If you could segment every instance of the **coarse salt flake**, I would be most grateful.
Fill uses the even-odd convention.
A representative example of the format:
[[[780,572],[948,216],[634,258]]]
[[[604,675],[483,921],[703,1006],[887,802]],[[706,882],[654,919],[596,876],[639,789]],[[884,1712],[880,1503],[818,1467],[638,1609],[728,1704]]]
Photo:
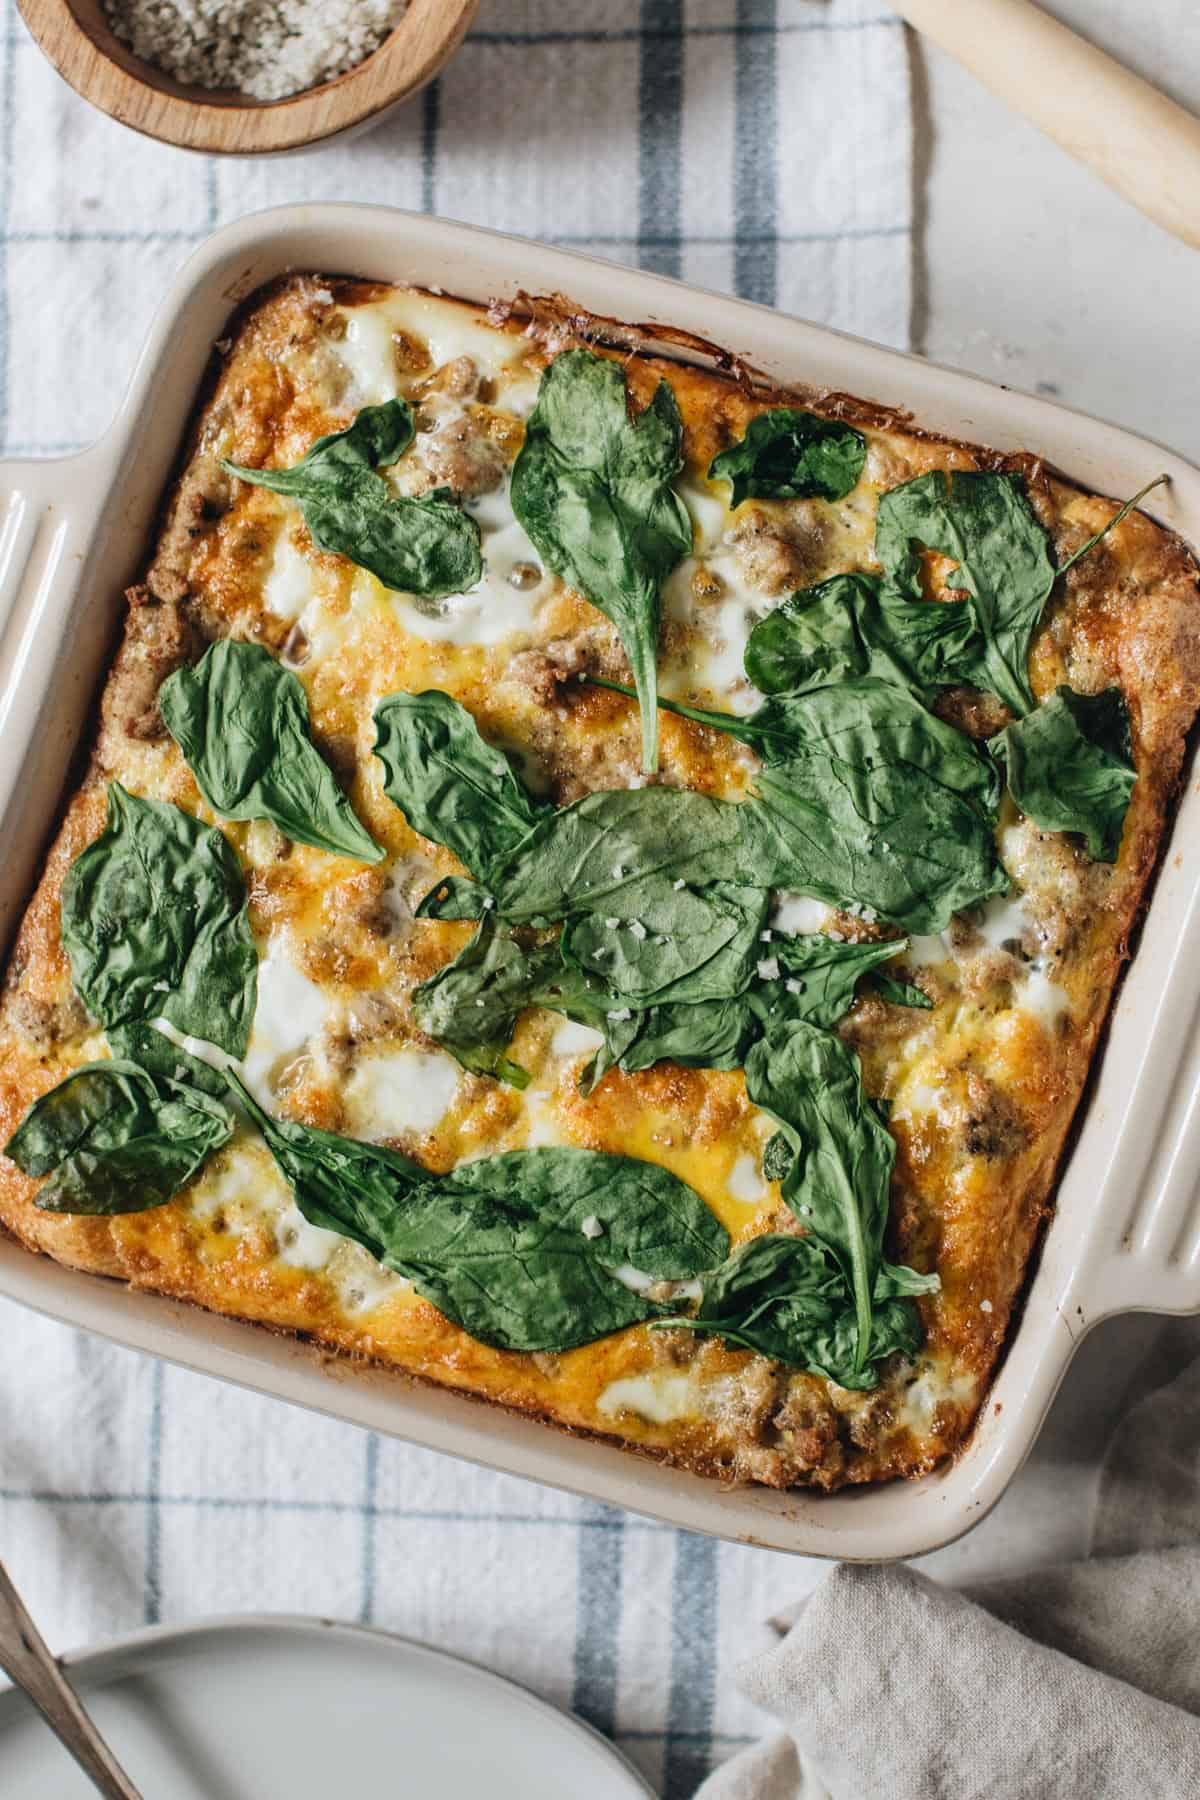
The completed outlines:
[[[407,0],[103,0],[103,12],[114,34],[139,57],[183,83],[210,89],[230,89],[260,101],[278,100],[322,84],[356,66],[379,47],[406,11]]]
[[[580,1229],[586,1238],[594,1240],[603,1235],[605,1229],[603,1224],[595,1214],[590,1214],[582,1220]]]
[[[757,963],[757,973],[760,979],[766,981],[777,980],[780,974],[780,965],[777,957],[772,956],[760,959]]]

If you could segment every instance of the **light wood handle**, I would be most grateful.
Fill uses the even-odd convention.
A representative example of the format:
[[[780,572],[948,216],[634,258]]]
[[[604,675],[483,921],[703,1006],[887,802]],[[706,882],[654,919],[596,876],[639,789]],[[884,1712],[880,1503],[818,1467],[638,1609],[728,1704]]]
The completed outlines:
[[[1016,111],[1024,115],[1141,211],[1188,244],[1200,249],[1200,119],[1027,0],[895,0],[896,8],[912,25],[939,44]]]
[[[35,1626],[5,1568],[0,1563],[0,1666],[27,1694],[105,1800],[142,1800],[140,1795],[116,1761]]]

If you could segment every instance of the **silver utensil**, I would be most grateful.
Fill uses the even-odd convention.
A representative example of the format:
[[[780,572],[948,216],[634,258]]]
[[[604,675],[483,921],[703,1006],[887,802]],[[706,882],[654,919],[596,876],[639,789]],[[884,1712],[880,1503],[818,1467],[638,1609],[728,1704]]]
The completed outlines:
[[[106,1800],[143,1800],[140,1794],[118,1764],[29,1615],[4,1566],[0,1562],[0,1667],[21,1687]]]

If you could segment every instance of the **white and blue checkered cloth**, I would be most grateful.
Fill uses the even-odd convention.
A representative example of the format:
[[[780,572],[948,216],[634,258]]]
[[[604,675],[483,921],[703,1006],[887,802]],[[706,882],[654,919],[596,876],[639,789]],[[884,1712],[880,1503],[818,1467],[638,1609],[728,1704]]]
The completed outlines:
[[[460,54],[436,85],[368,138],[297,159],[244,161],[197,158],[147,142],[95,113],[55,78],[5,0],[0,96],[0,447],[8,454],[60,453],[87,444],[109,424],[153,309],[185,254],[216,227],[254,209],[296,199],[359,199],[442,213],[562,243],[753,298],[893,344],[907,343],[911,260],[911,136],[905,36],[879,0],[485,0]],[[148,1623],[237,1610],[292,1611],[370,1621],[467,1654],[580,1711],[628,1751],[670,1800],[688,1795],[711,1766],[759,1733],[762,1718],[734,1689],[733,1672],[798,1578],[789,1559],[694,1537],[320,1419],[105,1345],[4,1303],[0,1414],[0,1546],[51,1644],[63,1649]]]

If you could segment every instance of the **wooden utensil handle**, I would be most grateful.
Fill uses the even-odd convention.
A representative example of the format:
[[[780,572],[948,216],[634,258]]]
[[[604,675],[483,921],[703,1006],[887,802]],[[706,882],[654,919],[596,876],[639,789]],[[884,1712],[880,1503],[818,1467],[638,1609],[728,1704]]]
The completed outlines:
[[[115,1760],[27,1612],[6,1570],[0,1563],[0,1666],[29,1696],[66,1747],[106,1800],[142,1800],[139,1794]]]
[[[942,46],[1010,106],[1039,127],[1131,203],[1181,240],[1200,249],[1200,119],[1027,0],[894,0],[898,11],[916,28]]]

